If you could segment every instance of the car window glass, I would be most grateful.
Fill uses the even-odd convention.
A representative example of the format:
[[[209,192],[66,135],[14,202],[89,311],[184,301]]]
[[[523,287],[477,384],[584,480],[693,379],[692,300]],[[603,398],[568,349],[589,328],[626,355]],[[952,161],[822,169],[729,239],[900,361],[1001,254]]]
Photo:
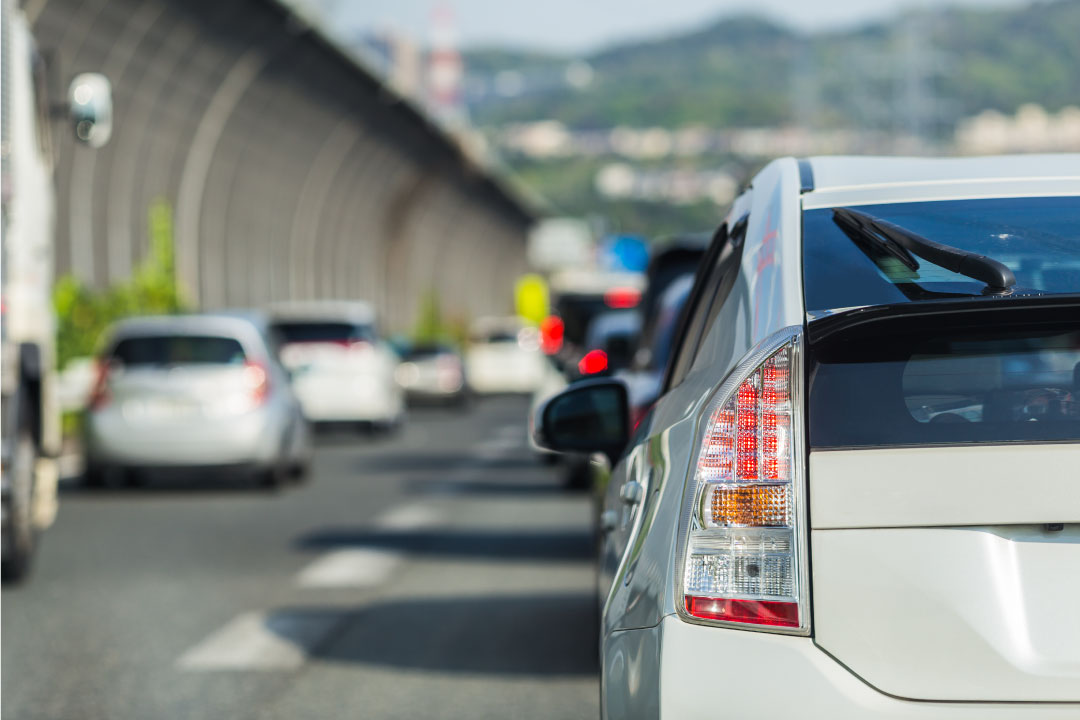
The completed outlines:
[[[111,354],[110,359],[126,367],[143,366],[161,366],[191,364],[242,364],[245,360],[245,354],[240,342],[233,338],[206,336],[180,335],[161,335],[126,338],[118,342]]]
[[[734,283],[741,258],[743,241],[749,217],[744,215],[733,227],[730,234],[725,227],[720,230],[702,265],[702,272],[707,273],[700,283],[696,282],[684,321],[684,331],[668,377],[665,383],[665,392],[680,383],[692,366],[707,330],[715,320]]]

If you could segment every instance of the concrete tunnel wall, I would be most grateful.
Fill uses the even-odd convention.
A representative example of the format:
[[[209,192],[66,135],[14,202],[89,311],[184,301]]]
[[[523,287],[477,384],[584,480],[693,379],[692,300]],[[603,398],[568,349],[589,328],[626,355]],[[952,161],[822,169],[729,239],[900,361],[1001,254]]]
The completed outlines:
[[[367,299],[377,303],[384,327],[401,331],[412,326],[423,294],[437,291],[446,317],[467,318],[512,311],[512,283],[526,269],[525,236],[532,219],[528,212],[417,113],[271,0],[28,0],[22,4],[42,51],[51,58],[59,96],[74,73],[102,71],[113,84],[114,122],[112,141],[99,151],[76,145],[68,128],[57,123],[57,274],[71,273],[98,287],[126,278],[148,250],[149,207],[163,199],[173,210],[178,278],[187,298],[202,309],[260,306],[274,300],[321,298]]]

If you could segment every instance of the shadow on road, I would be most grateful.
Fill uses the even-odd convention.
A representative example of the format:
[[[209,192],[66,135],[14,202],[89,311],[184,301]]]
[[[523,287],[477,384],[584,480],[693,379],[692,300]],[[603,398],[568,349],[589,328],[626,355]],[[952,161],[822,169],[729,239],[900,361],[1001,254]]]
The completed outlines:
[[[420,453],[413,449],[403,449],[402,451],[358,458],[354,465],[355,470],[360,473],[384,472],[399,473],[405,472],[412,473],[444,473],[450,469],[459,469],[467,466],[474,467],[477,471],[496,470],[526,470],[543,467],[532,456],[487,458],[466,452],[454,452],[448,453],[428,452]]]
[[[520,560],[591,560],[593,552],[593,541],[588,529],[574,530],[525,532],[498,530],[456,530],[380,531],[367,528],[335,528],[331,527],[306,534],[296,540],[295,545],[300,549],[313,552],[352,547],[376,548],[406,552],[419,556],[457,557]]]
[[[521,676],[587,676],[597,674],[597,605],[594,595],[583,593],[521,597],[491,595],[472,597],[408,598],[357,608],[342,621],[340,608],[285,608],[269,615],[265,627],[289,642],[302,645],[302,639],[288,636],[292,629],[303,624],[275,621],[274,617],[302,614],[307,620],[326,614],[326,627],[333,628],[309,654],[324,661],[363,664],[422,671]]]
[[[509,478],[502,480],[449,480],[426,478],[416,478],[409,481],[407,487],[410,492],[421,493],[444,493],[458,495],[491,495],[495,496],[518,495],[566,495],[567,491],[558,478],[539,480],[522,481],[515,478]]]

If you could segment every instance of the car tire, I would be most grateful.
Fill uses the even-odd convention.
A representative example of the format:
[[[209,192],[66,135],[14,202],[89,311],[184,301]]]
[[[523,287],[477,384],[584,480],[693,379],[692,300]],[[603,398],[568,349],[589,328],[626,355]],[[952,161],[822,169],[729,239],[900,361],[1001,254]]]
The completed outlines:
[[[291,480],[297,484],[302,484],[306,482],[310,479],[310,461],[305,460],[292,463],[289,468],[289,475]]]
[[[100,488],[105,486],[106,482],[106,471],[102,466],[88,463],[85,468],[82,477],[82,483],[85,488]]]
[[[11,484],[7,500],[7,521],[4,540],[7,556],[3,559],[0,575],[5,582],[19,582],[25,578],[30,569],[37,539],[32,517],[34,482],[34,476],[38,455],[36,444],[28,431],[24,430],[18,433],[13,454]]]
[[[260,471],[258,477],[259,486],[271,492],[275,492],[279,490],[284,483],[286,473],[284,463],[278,462]]]

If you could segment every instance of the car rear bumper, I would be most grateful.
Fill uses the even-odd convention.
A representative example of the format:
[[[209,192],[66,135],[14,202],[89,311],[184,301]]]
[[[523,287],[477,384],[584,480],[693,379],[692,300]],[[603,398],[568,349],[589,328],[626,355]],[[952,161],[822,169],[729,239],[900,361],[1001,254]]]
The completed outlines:
[[[357,421],[384,422],[398,420],[404,411],[404,393],[391,382],[379,383],[365,377],[363,382],[334,384],[297,382],[294,387],[306,418],[315,422],[334,422]]]
[[[697,626],[668,615],[657,628],[612,633],[604,642],[604,703],[610,715],[619,708],[631,708],[630,716],[655,717],[656,707],[660,717],[681,719],[729,717],[745,720],[756,718],[819,717],[834,720],[876,718],[913,718],[929,720],[1036,720],[1080,717],[1080,703],[982,703],[914,701],[888,696],[869,686],[813,643],[813,639],[758,632]],[[660,678],[655,688],[656,703],[637,701],[628,704],[625,699],[650,688],[650,676]],[[633,707],[650,708],[654,711],[635,716]]]
[[[225,419],[186,423],[170,427],[166,424],[133,423],[125,419],[120,411],[110,410],[88,414],[86,426],[86,446],[87,462],[91,464],[154,468],[182,467],[187,468],[240,466],[269,466],[281,459],[284,429],[273,413],[257,411]]]

